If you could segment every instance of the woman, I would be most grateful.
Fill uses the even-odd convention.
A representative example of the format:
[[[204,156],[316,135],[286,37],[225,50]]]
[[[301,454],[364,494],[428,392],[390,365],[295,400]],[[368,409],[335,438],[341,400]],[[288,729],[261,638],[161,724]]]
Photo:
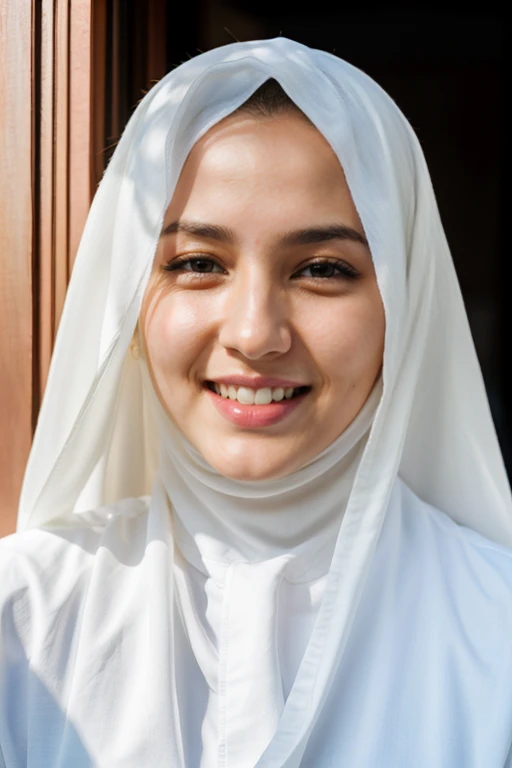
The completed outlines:
[[[199,56],[164,78],[139,105],[119,144],[93,203],[72,277],[22,493],[18,533],[1,542],[2,641],[0,746],[7,766],[156,766],[426,768],[501,768],[512,761],[512,502],[464,310],[421,150],[411,128],[392,101],[366,75],[331,55],[281,39],[230,45]]]

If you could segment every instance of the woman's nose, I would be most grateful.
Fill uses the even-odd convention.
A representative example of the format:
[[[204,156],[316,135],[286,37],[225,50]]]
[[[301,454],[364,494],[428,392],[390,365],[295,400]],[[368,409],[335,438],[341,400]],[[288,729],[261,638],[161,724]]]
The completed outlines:
[[[231,285],[224,304],[219,334],[219,342],[227,349],[236,350],[247,358],[253,360],[268,356],[285,354],[291,348],[292,336],[286,309],[286,302],[280,291],[265,280],[259,280],[253,276],[245,279],[235,280]]]

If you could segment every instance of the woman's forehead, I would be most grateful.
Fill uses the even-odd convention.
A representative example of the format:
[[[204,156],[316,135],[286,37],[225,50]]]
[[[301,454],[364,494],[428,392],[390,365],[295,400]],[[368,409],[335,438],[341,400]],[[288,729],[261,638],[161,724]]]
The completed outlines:
[[[292,231],[339,225],[344,225],[364,235],[344,174],[338,159],[322,134],[304,120],[291,113],[269,119],[239,118],[235,116],[217,125],[195,144],[186,160],[165,217],[164,229],[181,220],[205,222],[231,231],[236,239],[238,229],[243,230],[252,226],[277,227],[284,238]],[[182,228],[182,232],[191,233],[190,228]]]

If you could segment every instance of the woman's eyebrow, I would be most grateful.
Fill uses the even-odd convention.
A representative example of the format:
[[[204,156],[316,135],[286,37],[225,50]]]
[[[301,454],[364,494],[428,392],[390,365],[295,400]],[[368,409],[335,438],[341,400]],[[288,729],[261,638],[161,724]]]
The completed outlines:
[[[303,245],[314,244],[337,239],[344,240],[350,240],[364,245],[368,248],[368,242],[364,235],[351,227],[341,224],[330,225],[308,228],[291,232],[285,235],[281,241],[283,245]]]
[[[292,231],[279,238],[279,244],[284,246],[305,245],[314,244],[338,239],[355,241],[368,247],[368,243],[364,235],[351,227],[341,224],[331,224],[331,225],[312,227]],[[161,236],[183,232],[198,237],[216,240],[234,245],[238,239],[234,231],[224,226],[198,221],[181,219],[172,222],[163,228]]]
[[[204,222],[180,219],[172,222],[162,229],[161,236],[183,232],[198,237],[217,240],[233,244],[237,241],[235,233],[229,228],[222,226]]]

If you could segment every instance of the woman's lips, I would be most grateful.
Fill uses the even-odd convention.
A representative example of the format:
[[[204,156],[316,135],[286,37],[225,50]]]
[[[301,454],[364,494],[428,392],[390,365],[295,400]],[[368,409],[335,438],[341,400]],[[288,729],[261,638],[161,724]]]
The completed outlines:
[[[205,382],[206,384],[214,382],[218,384],[232,385],[236,387],[247,387],[256,390],[260,388],[269,387],[274,388],[281,387],[285,389],[289,387],[296,388],[306,385],[304,383],[291,379],[284,379],[276,377],[263,376],[259,375],[251,375],[233,374],[216,377],[215,376]]]
[[[309,390],[292,398],[263,405],[244,405],[235,400],[225,398],[206,387],[204,391],[212,400],[213,404],[222,416],[235,425],[246,428],[256,428],[270,426],[282,420],[303,403],[305,397],[309,394]]]

